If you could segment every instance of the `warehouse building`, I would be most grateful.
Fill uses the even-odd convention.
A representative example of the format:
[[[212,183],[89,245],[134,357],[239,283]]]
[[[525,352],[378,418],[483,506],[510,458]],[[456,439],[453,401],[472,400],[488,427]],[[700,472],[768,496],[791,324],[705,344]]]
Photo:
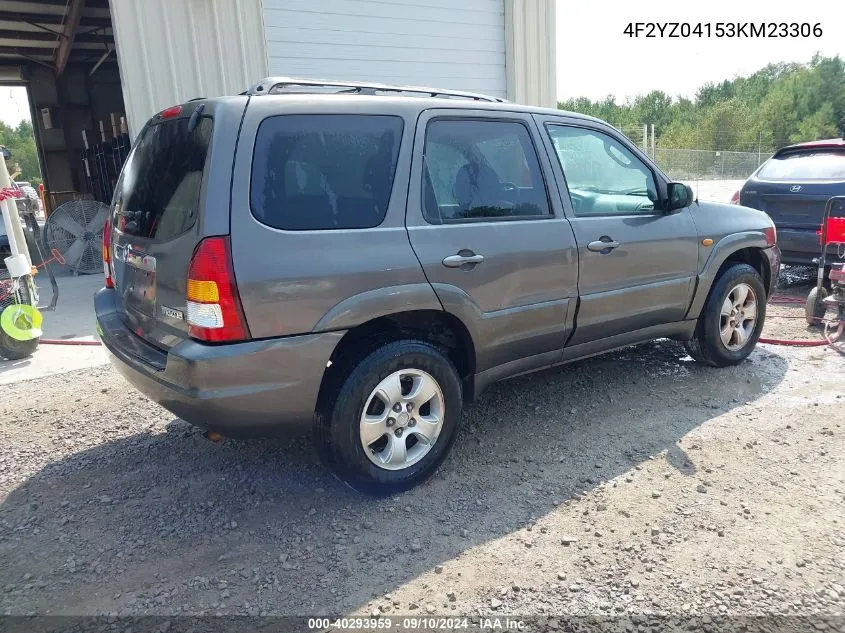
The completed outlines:
[[[0,0],[0,84],[27,86],[45,184],[52,191],[83,192],[92,187],[82,155],[87,146],[110,143],[124,131],[130,141],[151,115],[167,107],[194,98],[238,93],[268,74],[433,86],[480,92],[524,103],[549,106],[555,105],[554,0],[344,0]]]

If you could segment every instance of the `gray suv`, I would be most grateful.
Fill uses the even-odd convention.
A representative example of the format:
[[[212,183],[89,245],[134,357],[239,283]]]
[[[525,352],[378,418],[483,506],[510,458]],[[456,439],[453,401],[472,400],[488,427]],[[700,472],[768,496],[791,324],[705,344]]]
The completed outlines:
[[[496,381],[663,336],[684,341],[692,358],[712,366],[736,365],[749,355],[758,340],[780,261],[773,222],[760,210],[696,201],[688,186],[670,181],[632,142],[601,120],[561,111],[522,106],[479,95],[433,89],[269,78],[239,96],[191,101],[156,114],[141,131],[117,184],[104,246],[106,285],[94,298],[99,332],[116,368],[138,389],[182,419],[228,436],[251,436],[302,425],[313,430],[318,450],[337,474],[357,489],[384,494],[409,488],[431,474],[445,458],[457,434],[462,407]]]

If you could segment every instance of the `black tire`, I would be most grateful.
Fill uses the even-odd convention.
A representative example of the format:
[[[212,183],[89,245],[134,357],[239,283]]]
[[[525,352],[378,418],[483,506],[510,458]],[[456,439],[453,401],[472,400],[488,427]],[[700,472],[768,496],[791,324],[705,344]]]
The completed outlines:
[[[823,325],[821,321],[824,317],[826,312],[826,305],[822,302],[828,295],[828,291],[823,285],[820,293],[815,286],[809,293],[805,307],[805,317],[809,325],[814,326],[819,326]]]
[[[10,337],[0,329],[0,357],[10,360],[19,360],[24,359],[32,355],[36,350],[39,344],[40,339],[35,339],[27,341],[19,341]],[[24,277],[20,287],[20,294],[22,302],[27,304],[31,304],[31,300],[28,283],[29,283],[29,277]],[[0,303],[0,313],[6,306],[10,303]]]
[[[699,318],[693,338],[684,345],[690,356],[698,362],[715,367],[724,367],[739,364],[753,351],[761,334],[765,319],[767,296],[760,273],[749,265],[736,262],[723,270],[713,284]],[[732,350],[725,345],[720,336],[721,307],[732,290],[740,283],[745,283],[751,287],[757,298],[757,322],[747,342],[740,349]]]
[[[401,340],[392,342],[345,361],[341,360],[337,370],[337,382],[318,412],[316,420],[315,439],[318,451],[325,462],[342,480],[358,491],[375,496],[389,495],[410,489],[432,475],[449,452],[458,431],[462,407],[462,391],[459,375],[452,363],[433,345],[418,340]],[[443,425],[439,435],[429,451],[417,462],[401,470],[387,470],[374,464],[367,455],[360,439],[359,423],[367,399],[379,383],[392,373],[402,369],[419,369],[435,379],[443,395],[444,404]]]

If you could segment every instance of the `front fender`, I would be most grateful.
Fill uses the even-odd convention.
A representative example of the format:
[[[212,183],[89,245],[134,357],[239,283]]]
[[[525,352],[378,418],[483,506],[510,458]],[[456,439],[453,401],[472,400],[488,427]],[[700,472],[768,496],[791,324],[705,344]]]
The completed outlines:
[[[698,318],[717,275],[724,262],[734,253],[747,248],[754,248],[764,250],[771,248],[768,243],[765,235],[762,230],[750,230],[737,233],[733,233],[724,237],[711,247],[710,253],[697,277],[697,288],[686,317],[687,319]]]

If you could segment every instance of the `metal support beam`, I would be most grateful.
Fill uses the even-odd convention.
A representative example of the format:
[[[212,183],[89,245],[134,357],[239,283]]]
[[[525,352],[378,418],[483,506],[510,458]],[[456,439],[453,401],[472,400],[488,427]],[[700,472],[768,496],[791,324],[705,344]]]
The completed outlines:
[[[79,25],[85,3],[85,0],[70,0],[70,4],[66,16],[62,32],[63,36],[56,51],[55,60],[56,72],[57,76],[61,76],[67,64],[76,33]]]
[[[57,13],[41,13],[10,11],[0,11],[0,21],[17,22],[24,22],[32,24],[41,25],[48,24],[61,25],[65,23],[64,15]],[[96,26],[107,27],[111,25],[111,19],[108,17],[94,17],[84,16],[80,21],[83,26]]]
[[[4,29],[0,29],[0,39],[24,42],[48,42],[54,45],[62,37],[61,33],[50,31],[45,32],[39,31],[27,31]],[[106,39],[106,43],[110,43],[111,37],[104,35],[91,35],[90,32],[84,33],[78,32],[75,38],[76,43],[103,43]],[[94,30],[100,30],[100,27]]]

